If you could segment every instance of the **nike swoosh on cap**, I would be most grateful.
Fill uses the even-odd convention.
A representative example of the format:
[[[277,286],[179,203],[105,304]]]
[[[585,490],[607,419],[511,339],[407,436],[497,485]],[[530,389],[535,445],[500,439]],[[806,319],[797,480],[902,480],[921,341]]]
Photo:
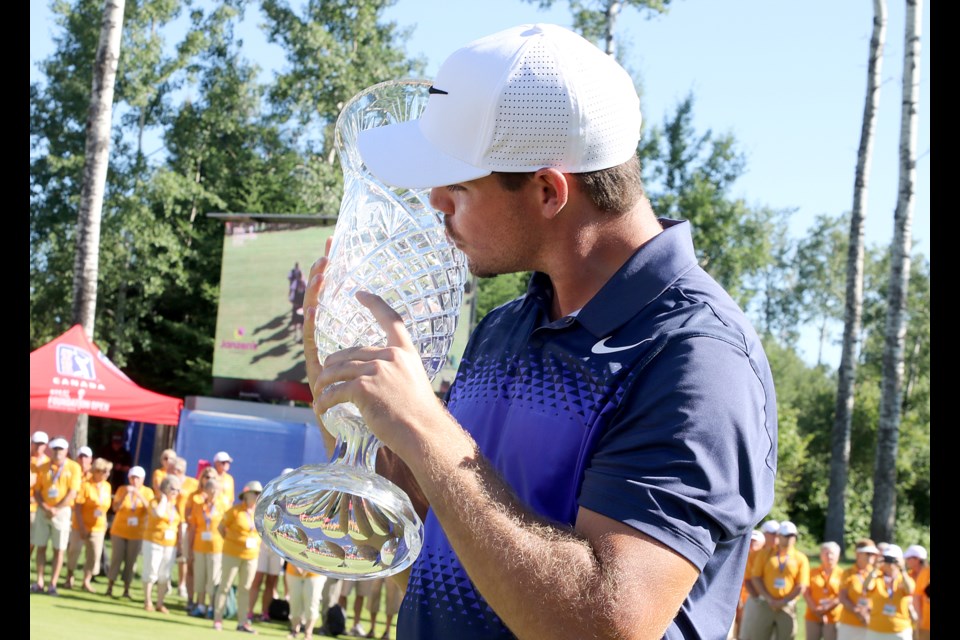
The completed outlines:
[[[448,92],[440,89],[438,89],[431,85],[428,90],[428,94],[448,95]]]
[[[652,340],[652,338],[648,338],[634,344],[617,347],[611,347],[606,345],[606,342],[614,336],[607,336],[593,345],[591,352],[595,354],[607,354],[614,353],[634,348],[644,343]]]

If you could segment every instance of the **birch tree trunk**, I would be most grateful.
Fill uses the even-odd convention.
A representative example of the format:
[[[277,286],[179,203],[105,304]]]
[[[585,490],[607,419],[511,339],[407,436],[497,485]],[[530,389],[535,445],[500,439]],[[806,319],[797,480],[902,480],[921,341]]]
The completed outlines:
[[[109,156],[113,96],[119,58],[125,0],[106,0],[104,8],[99,41],[95,62],[90,103],[86,128],[85,160],[78,217],[73,289],[73,321],[82,325],[88,338],[93,339],[97,293],[99,247],[101,218]],[[72,445],[73,452],[87,442],[87,414],[80,414],[75,427]]]
[[[851,442],[851,429],[859,335],[861,331],[862,315],[864,247],[864,232],[869,175],[880,94],[882,58],[886,34],[887,12],[886,0],[874,0],[874,14],[868,61],[867,88],[855,176],[853,206],[850,224],[847,267],[843,336],[834,421],[831,437],[831,454],[827,511],[824,540],[837,541],[841,546],[841,556],[845,550],[845,502]]]
[[[608,0],[605,9],[605,52],[613,58],[617,57],[615,37],[616,27],[616,23],[622,8],[622,3],[618,0]]]
[[[894,540],[896,508],[896,470],[904,365],[904,350],[907,320],[906,310],[911,261],[912,240],[911,231],[915,195],[917,130],[919,91],[919,73],[922,14],[922,0],[907,0],[901,122],[899,154],[900,158],[899,188],[894,223],[894,236],[891,248],[891,270],[887,301],[887,310],[882,368],[881,399],[874,473],[874,492],[872,504],[871,535],[875,540]]]

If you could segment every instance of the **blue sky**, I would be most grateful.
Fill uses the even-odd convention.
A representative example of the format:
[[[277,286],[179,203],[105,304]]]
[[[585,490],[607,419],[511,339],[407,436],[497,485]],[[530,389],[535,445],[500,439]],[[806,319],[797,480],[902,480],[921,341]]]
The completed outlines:
[[[754,206],[795,209],[792,232],[803,235],[818,214],[837,214],[852,209],[854,176],[866,89],[866,66],[873,19],[873,4],[866,0],[809,0],[803,3],[774,0],[674,0],[667,15],[650,18],[628,7],[617,25],[629,70],[640,80],[645,123],[658,125],[688,93],[693,93],[696,130],[733,134],[747,159],[746,174],[734,184],[733,193]],[[550,11],[521,0],[398,0],[386,13],[386,18],[413,29],[406,51],[427,57],[430,76],[449,53],[470,40],[524,22],[552,22],[570,27],[568,4],[558,1]],[[899,177],[898,153],[904,41],[905,2],[888,2],[887,38],[882,69],[883,84],[870,174],[865,237],[870,246],[885,246],[891,241]],[[913,226],[914,249],[930,256],[930,52],[929,2],[924,1],[921,45],[918,155]],[[241,32],[249,58],[262,65],[265,79],[285,65],[280,49],[268,43],[258,29],[259,14],[254,2]],[[53,28],[47,0],[30,0],[30,36],[31,81],[39,78],[34,64],[51,53]]]

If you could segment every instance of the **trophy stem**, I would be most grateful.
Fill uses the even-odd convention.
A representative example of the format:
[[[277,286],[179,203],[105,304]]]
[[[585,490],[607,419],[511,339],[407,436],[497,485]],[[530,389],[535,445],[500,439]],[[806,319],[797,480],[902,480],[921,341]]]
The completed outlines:
[[[330,464],[342,464],[364,469],[375,475],[377,453],[383,444],[368,430],[354,430],[349,436],[344,436],[342,430],[337,437],[330,460]]]

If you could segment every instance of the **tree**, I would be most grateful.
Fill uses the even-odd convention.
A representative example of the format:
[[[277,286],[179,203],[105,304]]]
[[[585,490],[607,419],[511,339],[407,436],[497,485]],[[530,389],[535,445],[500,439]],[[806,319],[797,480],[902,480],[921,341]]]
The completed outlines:
[[[922,0],[907,0],[900,142],[900,170],[898,198],[894,216],[894,237],[891,246],[891,272],[888,292],[880,417],[878,426],[871,535],[877,540],[893,540],[896,513],[897,483],[897,454],[901,413],[902,387],[904,368],[904,349],[907,321],[907,305],[910,274],[912,238],[911,231],[916,175],[917,106],[919,96],[919,76]]]
[[[700,134],[693,126],[693,96],[689,95],[678,104],[675,114],[664,117],[664,124],[646,133],[640,151],[645,189],[654,211],[661,217],[686,219],[690,221],[698,261],[731,295],[745,309],[757,292],[762,273],[773,261],[774,227],[783,223],[788,212],[748,207],[744,200],[729,197],[730,187],[744,171],[745,161],[732,134],[716,135],[710,130]]]
[[[887,15],[886,0],[874,0],[874,12],[873,27],[868,56],[867,88],[854,183],[854,197],[847,253],[846,299],[844,310],[844,328],[832,438],[828,511],[824,535],[825,540],[841,541],[841,554],[846,549],[843,545],[845,528],[845,507],[850,449],[851,418],[853,410],[857,349],[861,323],[863,284],[863,243],[867,189],[881,82],[882,54],[885,41]]]
[[[798,242],[795,258],[796,262],[796,294],[800,299],[801,310],[799,322],[816,324],[819,336],[819,345],[816,362],[817,367],[823,364],[822,351],[829,338],[831,323],[843,319],[845,294],[844,289],[845,263],[844,258],[850,237],[842,231],[849,216],[832,217],[825,215],[816,216],[809,234]]]
[[[641,12],[657,15],[666,13],[672,0],[570,0],[569,4],[573,19],[573,29],[592,42],[603,43],[602,50],[619,60],[616,39],[617,20],[624,7],[632,7]],[[530,2],[537,2],[541,8],[549,8],[554,4],[554,0],[526,0]]]
[[[78,217],[73,287],[73,321],[82,325],[88,338],[93,339],[96,307],[101,216],[109,157],[113,96],[120,51],[124,8],[124,0],[106,0],[103,12],[99,44],[97,49],[87,125],[84,169]],[[87,443],[88,414],[80,414],[76,421],[72,443],[74,451]]]

